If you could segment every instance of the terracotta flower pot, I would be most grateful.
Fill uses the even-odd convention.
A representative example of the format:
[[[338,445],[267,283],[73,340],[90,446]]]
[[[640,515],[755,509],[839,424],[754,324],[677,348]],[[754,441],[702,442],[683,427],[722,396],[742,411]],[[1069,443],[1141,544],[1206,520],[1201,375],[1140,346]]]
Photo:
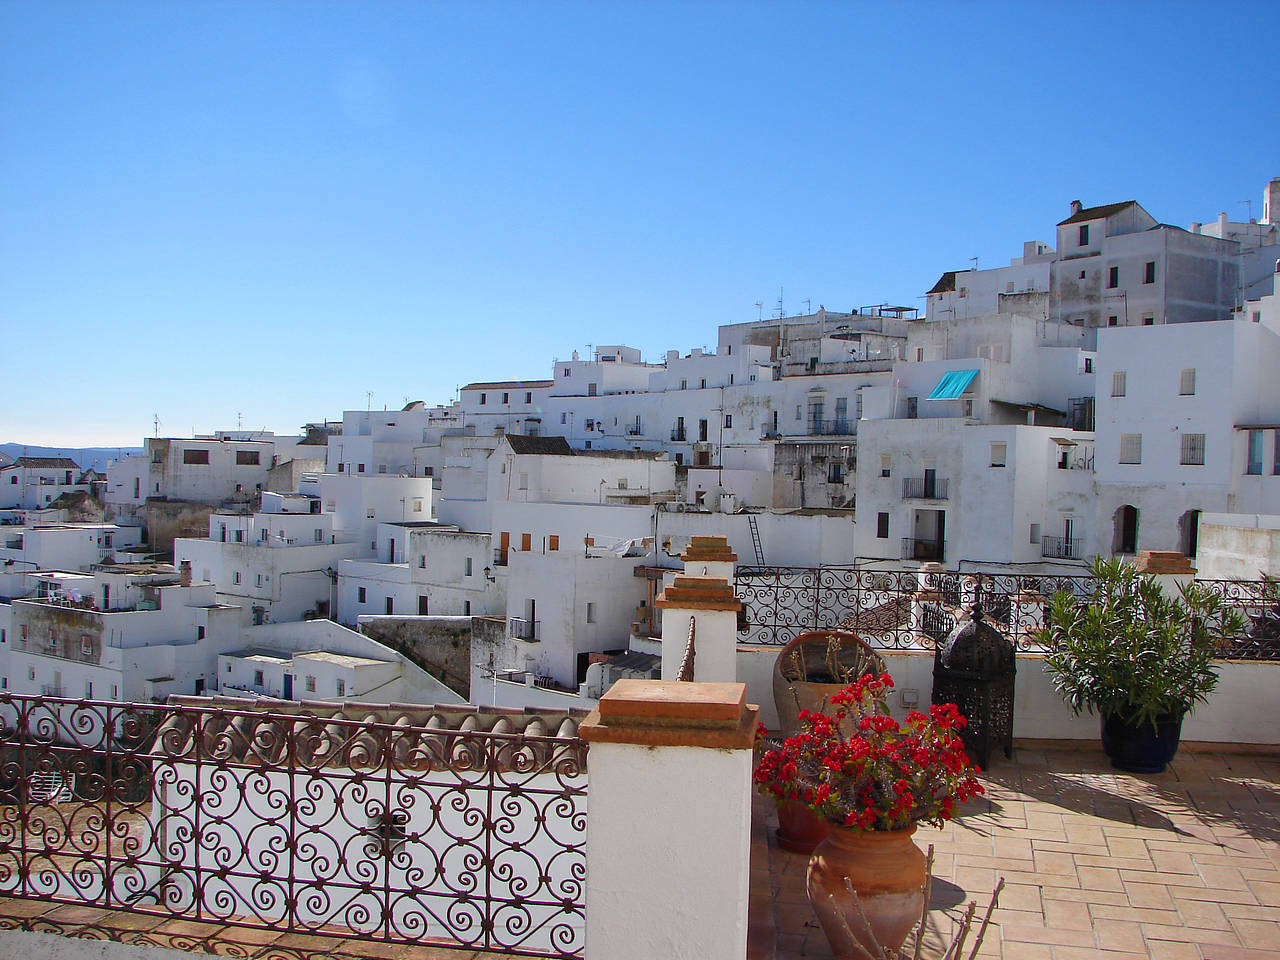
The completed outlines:
[[[894,957],[923,910],[927,858],[912,840],[915,827],[892,831],[861,831],[832,824],[828,838],[818,845],[808,865],[808,895],[836,958],[855,958],[854,942],[864,945],[872,956],[878,956],[868,937],[868,932],[844,883],[848,877],[877,943]]]
[[[777,799],[779,825],[776,835],[779,847],[789,852],[807,855],[812,854],[817,846],[830,834],[830,822],[817,814],[801,802],[785,799]]]

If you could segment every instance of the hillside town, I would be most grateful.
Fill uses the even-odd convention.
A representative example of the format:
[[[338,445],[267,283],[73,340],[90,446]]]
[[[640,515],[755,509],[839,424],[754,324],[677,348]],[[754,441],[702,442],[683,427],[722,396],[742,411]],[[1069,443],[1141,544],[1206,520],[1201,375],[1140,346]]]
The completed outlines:
[[[0,687],[16,693],[146,701],[218,691],[253,697],[591,706],[616,678],[658,676],[661,628],[654,609],[694,538],[722,537],[742,567],[1072,575],[1098,557],[1178,553],[1208,580],[1280,574],[1280,254],[1280,178],[1265,184],[1261,219],[1165,225],[1135,200],[1091,206],[1073,200],[1049,241],[1027,240],[1006,267],[940,271],[923,308],[881,304],[720,325],[714,349],[671,350],[655,362],[630,345],[599,345],[518,378],[466,384],[450,403],[412,402],[397,410],[357,410],[306,425],[297,437],[233,429],[192,437],[145,437],[143,453],[112,461],[103,476],[66,458],[19,457],[0,467]]]
[[[922,308],[885,303],[721,324],[714,345],[647,358],[631,344],[592,345],[545,370],[503,370],[440,398],[316,419],[292,435],[240,429],[150,438],[100,471],[69,456],[21,455],[0,461],[0,893],[0,948],[58,935],[239,955],[434,960],[467,951],[591,959],[854,957],[849,921],[814,890],[839,830],[911,836],[920,822],[930,829],[909,893],[918,956],[957,957],[976,915],[950,895],[991,897],[969,959],[1130,944],[1112,957],[1241,956],[1247,930],[1276,928],[1275,745],[1280,739],[1273,682],[1280,646],[1280,177],[1265,184],[1261,219],[1164,224],[1136,201],[1068,205],[1050,240],[1027,240],[1006,267],[939,270]],[[1189,680],[1160,678],[1153,698],[1178,710],[1150,721],[1181,759],[1125,760],[1101,729],[1113,771],[1079,749],[1099,732],[1069,692],[1086,681],[1060,665],[1070,611],[1098,604],[1119,577],[1197,605],[1188,636],[1219,629],[1203,659],[1212,701]],[[908,730],[914,766],[881,778],[895,805],[818,816],[851,738],[800,772],[778,761],[840,726],[821,712],[854,696],[866,738]],[[1185,636],[1131,661],[1172,676]],[[911,800],[914,774],[932,791],[906,828],[893,821]],[[864,915],[866,943],[902,945]],[[1096,649],[1129,643],[1118,616]],[[939,734],[943,760],[921,744]]]

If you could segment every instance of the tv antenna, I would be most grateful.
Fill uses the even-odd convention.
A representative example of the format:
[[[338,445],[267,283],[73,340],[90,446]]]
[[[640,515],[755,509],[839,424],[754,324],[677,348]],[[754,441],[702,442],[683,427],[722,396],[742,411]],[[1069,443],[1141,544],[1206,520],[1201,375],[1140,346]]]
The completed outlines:
[[[757,307],[758,313],[758,320],[762,320],[762,302],[758,301],[753,304]]]
[[[366,409],[367,412],[371,411],[372,395],[373,395],[372,391],[366,391],[366,402],[367,400]]]
[[[972,269],[975,273],[978,270],[979,258],[976,256],[969,258],[973,265]]]
[[[1238,201],[1239,204],[1246,205],[1247,211],[1247,221],[1252,223],[1252,200],[1250,199]],[[1220,239],[1226,239],[1225,237]]]
[[[153,415],[154,434],[157,439],[159,436],[159,432],[160,422],[158,417],[158,413]]]
[[[785,317],[783,294],[783,289],[780,285],[779,296],[777,302],[777,318],[781,320]]]
[[[811,301],[809,298],[805,298],[803,301],[806,307],[805,314],[807,315],[811,313]]]

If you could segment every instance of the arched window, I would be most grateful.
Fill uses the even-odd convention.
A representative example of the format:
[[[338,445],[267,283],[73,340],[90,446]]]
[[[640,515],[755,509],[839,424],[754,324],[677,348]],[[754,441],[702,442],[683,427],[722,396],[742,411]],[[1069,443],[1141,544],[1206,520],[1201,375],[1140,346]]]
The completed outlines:
[[[1138,516],[1139,512],[1137,508],[1131,505],[1125,505],[1117,509],[1114,519],[1114,529],[1113,552],[1121,554],[1133,554],[1137,552]]]
[[[1198,528],[1201,511],[1197,509],[1192,509],[1184,513],[1179,521],[1179,540],[1181,552],[1188,557],[1194,558],[1196,554],[1198,545]]]

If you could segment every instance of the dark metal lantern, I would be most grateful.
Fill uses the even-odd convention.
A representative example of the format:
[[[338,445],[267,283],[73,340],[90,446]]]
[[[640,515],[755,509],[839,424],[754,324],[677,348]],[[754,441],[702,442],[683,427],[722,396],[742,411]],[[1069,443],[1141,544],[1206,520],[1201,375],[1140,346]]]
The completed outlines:
[[[933,673],[932,704],[955,703],[968,722],[959,732],[972,759],[982,767],[986,768],[993,747],[1001,747],[1008,759],[1012,751],[1014,697],[1016,664],[1014,644],[983,618],[982,608],[975,603],[970,621],[958,625],[936,649]]]

